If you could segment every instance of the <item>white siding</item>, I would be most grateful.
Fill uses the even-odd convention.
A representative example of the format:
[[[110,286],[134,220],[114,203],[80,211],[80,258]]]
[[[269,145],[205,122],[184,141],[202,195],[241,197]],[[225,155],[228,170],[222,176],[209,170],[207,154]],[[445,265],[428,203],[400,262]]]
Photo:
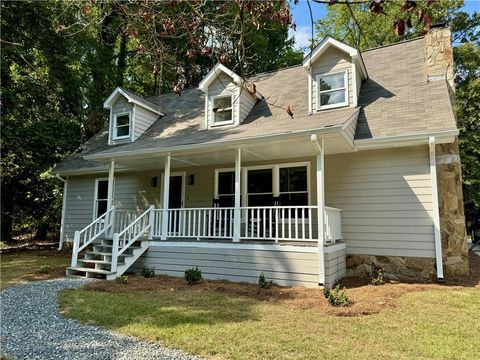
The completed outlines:
[[[313,103],[312,110],[315,112],[317,108],[317,88],[316,77],[317,75],[345,70],[348,72],[348,87],[349,105],[352,106],[353,102],[353,83],[351,59],[350,59],[349,55],[333,47],[329,47],[312,66],[312,105]]]
[[[135,140],[139,138],[158,118],[157,114],[149,110],[143,108],[137,105],[135,107],[134,132],[135,136],[134,137]]]
[[[216,80],[212,82],[208,89],[208,95],[209,99],[207,109],[207,124],[209,127],[212,123],[212,118],[213,98],[221,95],[225,95],[232,96],[233,94],[232,101],[236,102],[232,104],[232,116],[234,120],[234,123],[238,123],[238,101],[239,103],[238,94],[238,87],[233,83],[233,79],[224,73],[220,72]]]
[[[326,205],[342,209],[342,232],[347,245],[347,254],[359,254],[424,257],[434,257],[434,248],[432,206],[428,151],[427,146],[366,151],[353,154],[330,155],[326,157]]]
[[[234,248],[205,247],[201,247],[193,245],[187,246],[178,244],[180,246],[150,246],[146,253],[134,264],[131,270],[139,273],[144,266],[154,267],[156,274],[165,274],[183,277],[186,269],[197,266],[202,270],[202,275],[208,279],[224,279],[254,283],[258,283],[258,277],[262,271],[267,280],[271,280],[277,284],[287,286],[298,285],[310,287],[318,287],[318,271],[319,267],[318,254],[315,248],[310,249],[315,252],[305,252],[301,247],[296,250],[291,247],[280,250],[280,247],[270,246],[271,250],[267,249],[243,249],[238,246]]]
[[[112,144],[119,144],[129,142],[131,141],[132,129],[132,106],[130,105],[125,97],[121,96],[117,100],[112,107],[111,112],[111,116],[109,128],[110,128],[110,136],[112,140]],[[113,134],[114,118],[115,114],[125,113],[123,112],[130,112],[130,138],[128,138],[117,140],[113,140]]]
[[[256,100],[245,87],[243,89],[240,94],[240,100],[239,98],[240,104],[240,117],[239,122],[242,123],[248,115],[256,103]]]

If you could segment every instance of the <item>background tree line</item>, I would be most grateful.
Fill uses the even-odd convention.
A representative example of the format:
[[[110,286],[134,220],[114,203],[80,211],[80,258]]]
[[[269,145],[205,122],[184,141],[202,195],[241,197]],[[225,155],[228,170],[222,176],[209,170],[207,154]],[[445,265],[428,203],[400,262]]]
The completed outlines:
[[[116,0],[98,2],[93,0],[74,2],[61,1],[41,2],[35,1],[1,2],[1,80],[2,84],[1,185],[1,241],[9,241],[14,233],[35,232],[38,238],[44,238],[47,232],[56,230],[60,221],[62,185],[52,171],[54,165],[74,152],[87,140],[106,125],[109,115],[103,110],[103,101],[116,86],[123,86],[145,96],[174,90],[180,94],[184,87],[195,86],[217,61],[222,61],[242,75],[273,70],[302,63],[303,53],[293,49],[294,41],[288,38],[289,28],[295,28],[289,10],[290,4],[283,1],[237,0],[223,3],[203,1],[128,2]],[[404,17],[406,23],[413,12],[409,6],[398,7],[408,1],[391,0],[380,10],[372,5],[372,0],[350,5],[341,0],[329,7],[327,16],[316,24],[317,38],[329,34],[362,49],[386,44],[419,35],[430,22],[450,22],[460,45],[455,48],[458,113],[464,171],[465,196],[470,218],[477,217],[480,206],[479,123],[479,60],[478,13],[471,16],[455,11],[462,5],[460,0],[441,0],[431,6],[424,4],[415,5],[415,10],[429,12],[423,22],[418,19],[399,36],[398,16]]]

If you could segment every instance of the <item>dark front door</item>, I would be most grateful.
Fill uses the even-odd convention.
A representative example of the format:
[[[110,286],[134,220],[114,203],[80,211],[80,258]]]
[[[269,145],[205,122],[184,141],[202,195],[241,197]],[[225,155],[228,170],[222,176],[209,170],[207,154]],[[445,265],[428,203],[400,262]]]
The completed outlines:
[[[183,178],[182,174],[177,176],[171,176],[170,178],[169,197],[169,208],[171,209],[182,208],[183,206],[182,196],[183,190]]]

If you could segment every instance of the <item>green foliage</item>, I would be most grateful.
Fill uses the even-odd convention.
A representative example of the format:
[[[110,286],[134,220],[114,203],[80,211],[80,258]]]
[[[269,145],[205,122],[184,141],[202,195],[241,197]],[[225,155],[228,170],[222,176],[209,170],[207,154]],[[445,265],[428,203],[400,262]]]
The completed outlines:
[[[267,281],[263,272],[261,272],[259,276],[259,280],[258,283],[260,288],[265,289],[269,289],[273,284],[274,283],[270,280],[271,281]]]
[[[128,284],[128,276],[124,275],[123,276],[117,277],[115,280],[116,283],[119,284],[125,285]]]
[[[372,262],[371,267],[371,272],[366,273],[368,274],[368,280],[369,284],[374,285],[383,285],[384,283],[384,269]]]
[[[348,295],[344,289],[341,289],[340,285],[338,285],[332,290],[325,288],[323,289],[323,293],[325,297],[328,301],[330,305],[340,307],[345,307],[350,305],[351,303],[350,299],[349,299]]]
[[[143,277],[148,278],[154,277],[155,273],[155,269],[152,267],[148,267],[144,266],[141,273]]]
[[[44,274],[48,274],[52,272],[53,271],[53,267],[49,265],[42,265],[39,270],[39,273]]]
[[[200,269],[196,266],[188,269],[185,272],[185,279],[189,285],[193,285],[198,283],[202,278],[202,273]]]

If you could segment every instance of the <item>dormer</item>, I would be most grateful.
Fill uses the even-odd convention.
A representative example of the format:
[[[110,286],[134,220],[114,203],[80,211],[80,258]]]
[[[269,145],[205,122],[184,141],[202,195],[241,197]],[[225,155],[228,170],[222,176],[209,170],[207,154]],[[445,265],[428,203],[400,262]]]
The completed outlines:
[[[109,145],[114,145],[128,142],[132,142],[140,136],[160,117],[164,115],[160,110],[158,105],[127,90],[118,86],[107,99],[104,103],[104,108],[110,109],[109,124]]]
[[[360,51],[327,35],[313,51],[304,58],[303,63],[304,68],[308,71],[308,105],[309,113],[312,114],[326,110],[344,107],[356,107],[357,105],[362,81],[367,79],[368,75]]]
[[[207,129],[224,126],[233,125],[239,125],[247,116],[261,95],[256,91],[254,87],[248,84],[236,73],[220,63],[217,63],[199,84],[199,89],[205,93],[205,120],[204,127]]]

